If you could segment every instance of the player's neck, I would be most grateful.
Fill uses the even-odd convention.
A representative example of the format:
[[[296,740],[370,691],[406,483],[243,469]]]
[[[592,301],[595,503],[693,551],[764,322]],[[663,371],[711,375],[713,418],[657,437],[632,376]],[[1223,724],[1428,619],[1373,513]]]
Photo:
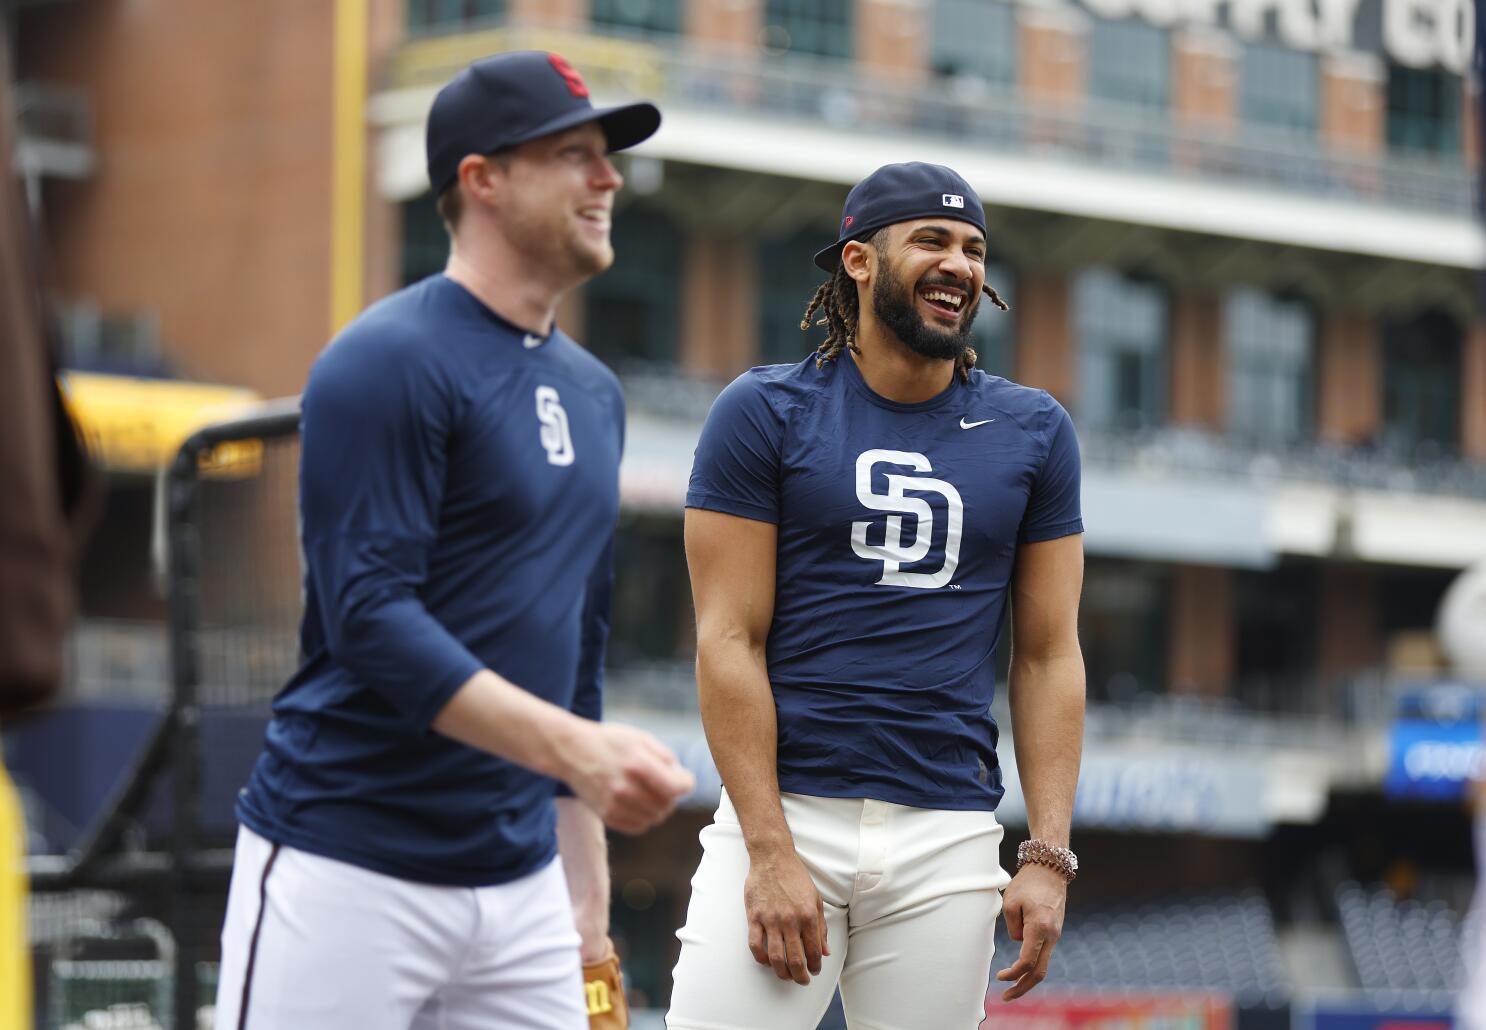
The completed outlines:
[[[873,392],[890,401],[909,404],[931,400],[945,390],[954,378],[954,360],[929,358],[912,351],[864,310],[860,319],[857,344],[860,353],[846,352],[854,361],[865,383]]]
[[[557,304],[567,286],[535,273],[529,262],[525,262],[499,239],[475,234],[462,235],[456,246],[452,246],[444,274],[462,286],[502,318],[520,328],[543,335],[550,332],[554,324]]]

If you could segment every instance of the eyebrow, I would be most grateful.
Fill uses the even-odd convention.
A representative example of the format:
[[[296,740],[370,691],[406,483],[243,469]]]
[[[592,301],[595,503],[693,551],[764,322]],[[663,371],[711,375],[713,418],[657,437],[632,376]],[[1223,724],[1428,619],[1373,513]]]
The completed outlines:
[[[944,225],[930,224],[917,227],[913,232],[929,232],[944,236],[949,236],[953,234],[952,230]],[[976,245],[985,246],[987,242],[984,237],[977,234],[966,240],[966,245]]]

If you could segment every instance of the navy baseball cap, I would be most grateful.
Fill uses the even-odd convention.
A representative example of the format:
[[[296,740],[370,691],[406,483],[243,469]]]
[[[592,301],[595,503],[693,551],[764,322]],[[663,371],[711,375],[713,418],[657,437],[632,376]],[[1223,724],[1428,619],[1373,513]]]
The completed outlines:
[[[501,149],[590,122],[597,122],[605,135],[610,152],[628,148],[653,135],[661,121],[660,111],[648,101],[603,108],[594,108],[581,75],[560,55],[543,51],[515,51],[486,57],[467,66],[439,91],[431,107],[427,124],[426,151],[429,180],[437,196],[457,179],[459,161],[469,154],[489,154]]]
[[[845,243],[862,239],[882,228],[900,222],[932,217],[947,217],[967,222],[986,232],[985,214],[979,196],[960,175],[946,166],[916,162],[884,165],[853,186],[845,201],[839,240],[815,255],[815,265],[828,272],[835,272]]]

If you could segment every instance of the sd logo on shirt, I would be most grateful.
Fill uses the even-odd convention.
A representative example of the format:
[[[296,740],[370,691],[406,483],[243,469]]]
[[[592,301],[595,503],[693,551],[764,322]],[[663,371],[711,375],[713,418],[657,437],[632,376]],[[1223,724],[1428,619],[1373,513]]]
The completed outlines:
[[[872,510],[892,513],[886,518],[882,545],[867,543],[868,531],[876,522],[859,521],[852,524],[851,544],[854,552],[863,559],[883,562],[883,572],[876,584],[929,589],[942,587],[949,583],[957,569],[963,530],[964,506],[959,492],[947,481],[931,477],[886,473],[887,491],[881,494],[873,492],[873,471],[878,464],[908,467],[919,473],[933,471],[930,461],[921,453],[871,448],[861,453],[855,463],[856,492],[861,503]],[[906,491],[938,493],[946,499],[948,512],[944,562],[935,572],[902,572],[900,566],[916,564],[928,557],[934,530],[934,512],[926,499],[908,496]],[[911,515],[917,520],[912,529],[912,543],[905,545],[903,541],[903,515]]]

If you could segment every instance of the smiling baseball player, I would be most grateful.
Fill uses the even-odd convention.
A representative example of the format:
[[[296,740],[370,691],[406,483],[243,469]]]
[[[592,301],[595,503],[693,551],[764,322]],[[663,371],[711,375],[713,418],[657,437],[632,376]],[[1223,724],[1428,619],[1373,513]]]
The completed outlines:
[[[1000,974],[1008,1001],[1031,990],[1046,974],[1077,863],[1067,845],[1083,735],[1084,671],[1075,628],[1082,573],[1079,455],[1071,421],[1051,396],[978,371],[968,338],[983,290],[1003,307],[985,283],[986,223],[976,192],[949,168],[917,163],[884,166],[847,196],[840,237],[815,259],[828,276],[804,316],[822,313],[829,333],[819,352],[799,364],[752,369],[720,394],[702,431],[687,497],[685,538],[698,622],[698,678],[703,722],[726,789],[694,880],[667,1025],[678,1030],[815,1027],[839,983],[849,1023],[881,1030],[967,1030],[981,1022],[992,962],[994,921],[1002,909],[1021,953]],[[1000,868],[998,730],[990,714],[999,627],[1009,603],[1013,612],[1010,694],[1017,758],[1033,840],[1022,846],[1014,878]]]
[[[609,883],[603,824],[636,833],[662,820],[693,781],[659,742],[636,729],[598,723],[625,409],[616,377],[553,324],[559,297],[611,263],[610,212],[622,180],[607,155],[653,134],[661,116],[648,102],[595,110],[580,75],[558,55],[532,51],[487,57],[457,75],[434,99],[427,130],[428,173],[453,244],[446,270],[375,304],[349,325],[316,362],[303,396],[301,502],[306,585],[301,667],[275,700],[264,750],[238,803],[239,836],[225,923],[216,1019],[220,1030],[584,1030],[588,1025],[582,967],[608,958]]]

